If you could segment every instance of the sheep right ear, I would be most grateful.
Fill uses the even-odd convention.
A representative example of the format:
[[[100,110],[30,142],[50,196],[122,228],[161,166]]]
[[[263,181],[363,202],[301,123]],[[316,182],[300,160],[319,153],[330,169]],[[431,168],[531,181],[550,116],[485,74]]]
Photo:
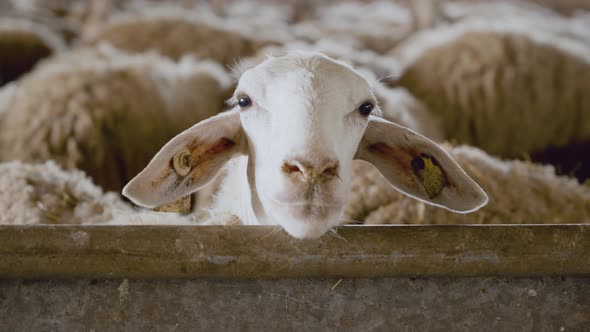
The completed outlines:
[[[355,158],[372,163],[385,177],[392,186],[407,195],[432,205],[443,207],[455,212],[464,213],[475,211],[487,203],[488,199],[485,193],[442,148],[425,137],[409,129],[377,117],[370,116],[368,126],[360,143]]]
[[[212,117],[199,123],[179,134],[170,141],[158,152],[145,169],[129,182],[123,189],[123,194],[136,204],[141,206],[153,208],[176,200],[200,189],[211,181],[231,158],[246,151],[246,143],[238,110],[232,110]]]

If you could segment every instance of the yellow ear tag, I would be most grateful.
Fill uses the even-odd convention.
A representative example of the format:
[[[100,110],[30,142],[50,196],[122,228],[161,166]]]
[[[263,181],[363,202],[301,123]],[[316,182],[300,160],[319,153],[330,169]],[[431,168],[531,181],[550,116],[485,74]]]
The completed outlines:
[[[440,165],[434,157],[424,153],[423,153],[413,159],[411,163],[412,169],[421,181],[426,192],[431,199],[437,196],[442,190],[446,184],[446,180],[444,174]]]

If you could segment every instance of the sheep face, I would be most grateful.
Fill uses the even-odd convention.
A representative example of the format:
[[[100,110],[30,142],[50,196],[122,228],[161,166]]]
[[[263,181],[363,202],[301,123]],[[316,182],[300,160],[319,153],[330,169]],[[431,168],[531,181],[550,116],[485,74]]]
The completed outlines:
[[[166,144],[145,169],[125,187],[123,193],[139,205],[153,207],[175,200],[206,185],[232,157],[242,154],[248,155],[247,176],[251,194],[250,211],[260,224],[279,224],[292,236],[300,238],[317,238],[340,223],[351,180],[353,158],[373,163],[396,189],[423,201],[459,212],[473,211],[486,203],[488,197],[439,146],[419,134],[370,114],[375,112],[375,97],[368,82],[348,66],[317,53],[291,55],[280,58],[272,58],[243,74],[234,95],[235,108],[195,125]]]
[[[297,237],[318,237],[339,223],[351,178],[353,157],[367,125],[369,113],[377,102],[367,81],[347,66],[320,55],[272,59],[244,73],[237,87],[233,98],[238,107],[244,132],[248,141],[250,161],[249,170],[250,185],[253,189],[253,206],[256,217],[264,223],[279,223],[291,234]]]

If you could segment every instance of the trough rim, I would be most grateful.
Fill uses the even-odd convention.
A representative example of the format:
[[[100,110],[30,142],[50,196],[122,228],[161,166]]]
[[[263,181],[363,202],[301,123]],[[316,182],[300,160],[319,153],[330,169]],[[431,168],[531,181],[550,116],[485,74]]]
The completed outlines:
[[[0,225],[0,279],[88,278],[99,279],[207,278],[238,279],[269,278],[308,278],[359,277],[363,278],[429,276],[455,277],[492,276],[590,276],[590,224],[519,224],[467,225],[349,225],[338,227],[336,236],[328,234],[316,240],[296,240],[276,226],[88,225]]]

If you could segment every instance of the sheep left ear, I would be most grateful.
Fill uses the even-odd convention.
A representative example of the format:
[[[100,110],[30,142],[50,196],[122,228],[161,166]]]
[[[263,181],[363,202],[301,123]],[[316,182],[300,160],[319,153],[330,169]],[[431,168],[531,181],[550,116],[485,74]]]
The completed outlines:
[[[129,182],[123,189],[123,195],[138,205],[151,208],[167,204],[198,190],[211,181],[232,157],[245,153],[247,144],[242,129],[239,110],[232,110],[212,117],[199,123],[179,134],[166,144],[155,156],[145,169]]]
[[[442,148],[425,137],[409,129],[390,122],[378,117],[370,116],[367,128],[359,146],[355,159],[360,159],[375,165],[393,187],[403,193],[432,205],[439,206],[455,212],[464,213],[475,211],[486,204],[488,199],[485,193],[461,168]]]

